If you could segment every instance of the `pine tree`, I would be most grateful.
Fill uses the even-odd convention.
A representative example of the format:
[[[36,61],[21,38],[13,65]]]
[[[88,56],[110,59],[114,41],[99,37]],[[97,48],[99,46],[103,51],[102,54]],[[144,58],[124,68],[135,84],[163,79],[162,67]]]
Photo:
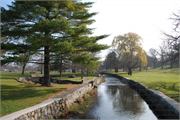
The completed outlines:
[[[51,70],[58,70],[60,73],[60,77],[62,77],[62,71],[67,69],[70,68],[70,67],[72,63],[69,58],[69,55],[65,54],[55,54],[54,60],[52,60],[51,65]]]
[[[87,51],[86,53],[82,53],[81,55],[72,56],[74,57],[72,59],[73,63],[77,63],[81,65],[81,79],[83,79],[84,68],[89,68],[87,67],[95,68],[99,66],[100,64],[101,63],[97,61],[101,58],[95,57],[91,57],[88,53]]]
[[[99,51],[103,49],[107,49],[107,45],[101,45],[97,44],[97,41],[104,38],[109,35],[104,35],[92,37],[89,37],[93,29],[87,28],[87,25],[93,24],[94,20],[89,19],[98,13],[89,13],[87,9],[94,3],[90,3],[92,2],[85,3],[73,1],[15,1],[12,6],[8,6],[10,10],[6,10],[3,8],[1,8],[2,19],[1,23],[2,37],[6,38],[7,42],[1,44],[3,49],[7,49],[11,50],[9,53],[14,56],[16,54],[20,53],[24,53],[28,50],[35,52],[40,51],[44,52],[44,81],[43,86],[50,86],[50,63],[51,57],[55,52],[60,51],[66,51],[70,53],[74,53],[79,54],[85,51],[90,51],[94,52]]]

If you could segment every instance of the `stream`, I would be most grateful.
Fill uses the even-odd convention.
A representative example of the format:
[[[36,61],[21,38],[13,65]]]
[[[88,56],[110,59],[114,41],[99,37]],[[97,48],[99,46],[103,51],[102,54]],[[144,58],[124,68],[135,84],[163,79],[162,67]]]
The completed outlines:
[[[98,86],[98,92],[97,97],[92,104],[92,107],[84,114],[74,116],[69,119],[97,119],[102,120],[106,119],[121,120],[157,120],[157,118],[152,112],[149,108],[147,104],[141,98],[136,91],[135,91],[128,87],[130,86],[124,84],[120,82],[120,80],[114,77],[109,77],[105,76],[105,78],[106,82],[102,83]]]

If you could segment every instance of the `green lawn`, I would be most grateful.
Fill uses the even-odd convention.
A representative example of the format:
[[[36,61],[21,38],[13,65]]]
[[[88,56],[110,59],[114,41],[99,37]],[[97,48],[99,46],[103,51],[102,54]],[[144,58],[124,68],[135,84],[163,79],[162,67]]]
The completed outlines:
[[[28,84],[20,83],[15,80],[15,78],[23,77],[27,77],[31,75],[30,73],[26,72],[25,75],[21,75],[20,71],[16,73],[12,72],[1,72],[1,116],[3,116],[22,109],[35,105],[44,101],[48,99],[52,96],[63,91],[76,85],[67,84],[69,85],[63,85],[53,84],[53,87],[41,87],[41,85],[40,84],[32,85]],[[75,75],[78,76],[74,79],[81,81],[80,77],[80,73],[77,73],[73,75]],[[67,78],[68,75],[72,75],[72,73],[63,73],[63,77]],[[59,75],[59,73],[55,73],[51,72],[51,75]],[[95,75],[93,78],[92,74],[91,75],[89,78],[90,80],[95,77]],[[37,74],[41,74],[39,73],[34,73]],[[85,77],[86,77],[85,73],[84,76]]]
[[[117,73],[118,75],[129,78],[133,80],[141,83],[154,90],[157,90],[162,92],[168,96],[176,100],[177,101],[179,101],[179,91],[180,85],[179,87],[180,82],[179,75],[179,70],[178,68],[168,69],[162,69],[158,68],[156,69],[150,69],[146,71],[144,71],[138,72],[138,70],[134,71],[133,72],[132,76],[130,76],[126,73],[128,72],[123,72],[121,71]],[[110,73],[117,74],[114,71],[108,71],[108,73]]]

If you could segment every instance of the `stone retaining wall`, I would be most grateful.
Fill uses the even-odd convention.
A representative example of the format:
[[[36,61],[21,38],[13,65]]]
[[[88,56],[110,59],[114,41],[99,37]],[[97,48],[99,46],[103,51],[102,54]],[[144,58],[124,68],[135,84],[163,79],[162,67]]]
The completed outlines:
[[[31,81],[31,77],[19,77],[21,78],[16,78],[15,80],[22,83],[22,79],[23,80]]]
[[[54,83],[61,84],[82,84],[83,82],[83,80],[79,81],[81,82],[77,81],[65,80],[52,79],[49,81]]]
[[[24,77],[16,78],[15,80],[21,83],[23,83],[22,80],[24,80],[31,81],[35,83],[39,83],[42,84],[43,83],[43,79],[44,75],[31,75],[31,77]],[[78,81],[64,80],[52,79],[52,76],[50,76],[50,82],[56,83],[59,84],[79,84],[88,83],[89,81],[89,79],[87,78],[85,78],[79,82]]]
[[[165,95],[161,92],[153,90],[148,88],[142,84],[138,82],[136,82],[130,79],[122,77],[123,76],[119,76],[116,74],[111,74],[103,73],[109,76],[115,77],[119,79],[122,83],[127,84],[138,93],[141,97],[148,105],[150,109],[151,109],[158,119],[179,119],[180,103],[172,99]]]
[[[44,102],[34,106],[18,111],[8,115],[4,116],[0,118],[2,120],[34,120],[39,119],[37,120],[52,119],[56,119],[60,117],[66,108],[68,108],[70,105],[81,97],[83,97],[84,94],[93,89],[93,88],[98,86],[104,79],[104,78],[102,75],[101,77],[93,79],[93,80],[87,83],[82,84],[74,88],[60,94],[56,96],[51,98],[51,99],[44,101]]]

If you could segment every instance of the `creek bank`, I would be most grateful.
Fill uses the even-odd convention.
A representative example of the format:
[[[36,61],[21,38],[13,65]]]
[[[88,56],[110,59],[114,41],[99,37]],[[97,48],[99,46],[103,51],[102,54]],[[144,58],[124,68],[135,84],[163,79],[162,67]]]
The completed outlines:
[[[90,91],[98,86],[104,79],[103,75],[98,78],[95,78],[87,83],[84,83],[73,88],[60,94],[49,99],[37,105],[21,110],[10,114],[2,117],[0,117],[1,120],[26,120],[30,119],[31,120],[35,120],[40,119],[38,120],[51,119],[58,119],[65,111],[67,109],[76,101],[80,98],[81,98],[89,91]]]
[[[136,91],[140,96],[148,105],[149,107],[159,120],[160,119],[179,119],[180,103],[179,103],[176,101],[163,94],[164,93],[154,90],[150,89],[142,84],[140,83],[127,78],[125,78],[116,74],[104,73],[100,73],[105,75],[117,78],[123,83],[129,85],[129,87]]]
[[[94,88],[94,89],[86,93],[83,97],[78,99],[78,100],[73,103],[72,104],[69,108],[70,109],[66,109],[65,113],[60,117],[57,119],[69,119],[73,116],[82,114],[86,113],[88,109],[92,107],[92,104],[95,98],[97,98],[97,88]]]

